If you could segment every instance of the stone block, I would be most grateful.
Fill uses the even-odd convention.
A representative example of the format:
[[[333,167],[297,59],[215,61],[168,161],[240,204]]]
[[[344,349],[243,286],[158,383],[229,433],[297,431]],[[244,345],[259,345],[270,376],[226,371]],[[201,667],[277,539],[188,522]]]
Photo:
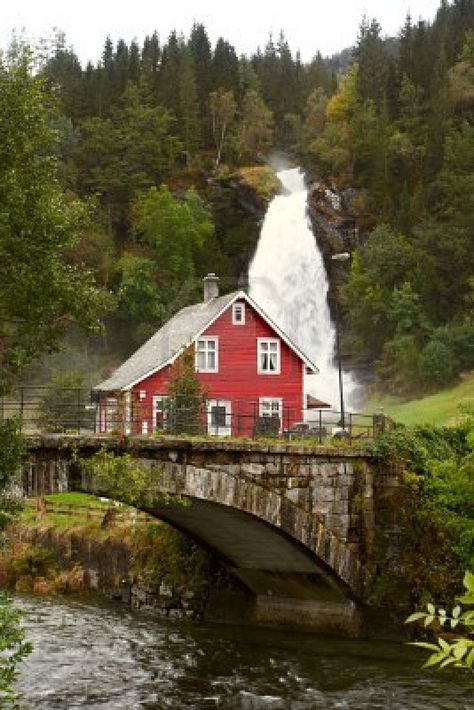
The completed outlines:
[[[250,463],[246,462],[241,464],[240,469],[241,473],[245,475],[255,476],[259,476],[263,474],[265,470],[265,468],[263,464],[254,463]]]
[[[326,516],[329,511],[330,507],[330,503],[326,502],[318,501],[313,501],[312,508],[313,512],[317,515],[319,515]]]
[[[265,474],[273,476],[281,474],[280,473],[280,468],[275,463],[271,462],[265,464]]]
[[[322,488],[320,489],[313,489],[312,497],[314,501],[319,501],[325,503],[330,503],[332,504],[335,500],[335,489],[331,488]]]
[[[347,486],[342,486],[334,489],[333,493],[334,497],[334,500],[339,501],[348,501],[350,497],[350,488]]]
[[[350,520],[350,516],[347,514],[336,514],[328,513],[325,517],[327,527],[331,530],[337,528],[347,530],[349,529]]]
[[[349,511],[348,501],[333,501],[329,511],[331,514],[338,515],[348,515]]]

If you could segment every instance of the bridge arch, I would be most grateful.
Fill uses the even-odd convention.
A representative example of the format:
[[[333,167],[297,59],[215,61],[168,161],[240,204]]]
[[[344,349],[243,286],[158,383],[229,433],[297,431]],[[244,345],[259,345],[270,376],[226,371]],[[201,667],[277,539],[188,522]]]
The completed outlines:
[[[151,513],[191,536],[213,551],[247,583],[257,571],[318,577],[321,583],[343,595],[357,600],[362,598],[368,575],[364,567],[348,545],[325,526],[321,518],[297,505],[279,492],[261,484],[252,478],[215,466],[211,468],[169,462],[158,464],[144,460],[143,464],[156,467],[160,490],[172,497],[170,501],[146,509]],[[189,500],[189,505],[172,502],[173,495]]]

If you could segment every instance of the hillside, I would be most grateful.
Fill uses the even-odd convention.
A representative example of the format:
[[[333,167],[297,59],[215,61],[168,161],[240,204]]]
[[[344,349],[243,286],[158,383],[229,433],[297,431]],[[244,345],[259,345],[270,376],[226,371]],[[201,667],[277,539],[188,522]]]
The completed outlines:
[[[441,425],[452,425],[458,420],[463,406],[469,405],[474,408],[474,372],[462,377],[461,382],[449,388],[443,389],[434,394],[404,402],[397,401],[396,397],[375,398],[370,401],[366,407],[368,411],[378,411],[382,410],[393,419],[408,426],[413,426],[422,424]]]

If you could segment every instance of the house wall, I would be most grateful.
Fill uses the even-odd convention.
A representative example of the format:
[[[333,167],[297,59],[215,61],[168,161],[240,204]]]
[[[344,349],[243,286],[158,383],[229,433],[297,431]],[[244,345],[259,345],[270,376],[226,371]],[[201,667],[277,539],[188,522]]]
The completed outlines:
[[[246,302],[245,307],[245,325],[234,325],[232,321],[232,306],[228,308],[201,336],[219,338],[219,365],[217,373],[197,373],[208,394],[208,399],[227,400],[231,402],[232,435],[252,435],[255,421],[259,414],[259,401],[260,397],[281,398],[283,403],[282,428],[286,429],[303,418],[303,394],[304,366],[301,360],[284,342],[280,340],[280,374],[258,374],[257,369],[257,338],[277,338],[273,329]],[[136,385],[132,390],[133,429],[134,433],[153,430],[152,409],[153,395],[166,393],[170,370],[168,366]]]

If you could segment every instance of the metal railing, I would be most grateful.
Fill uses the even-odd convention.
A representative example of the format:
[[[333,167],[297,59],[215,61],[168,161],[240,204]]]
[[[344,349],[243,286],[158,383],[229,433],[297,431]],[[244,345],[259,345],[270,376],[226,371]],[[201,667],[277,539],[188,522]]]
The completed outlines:
[[[67,433],[95,432],[96,408],[91,401],[91,391],[78,387],[21,386],[0,398],[0,421],[11,418],[16,418],[23,433],[36,433],[40,432]]]
[[[269,398],[258,401],[215,399],[205,399],[188,395],[176,396],[157,394],[140,400],[140,393],[126,394],[119,398],[106,396],[92,398],[90,392],[80,388],[69,387],[60,389],[43,386],[25,387],[0,398],[0,420],[12,417],[17,418],[24,433],[83,433],[140,435],[179,434],[195,436],[262,438],[283,438],[289,440],[309,440],[321,443],[335,436],[351,440],[372,438],[390,427],[390,421],[382,415],[353,412],[345,412],[343,429],[339,410],[306,408],[286,405],[280,398]]]

